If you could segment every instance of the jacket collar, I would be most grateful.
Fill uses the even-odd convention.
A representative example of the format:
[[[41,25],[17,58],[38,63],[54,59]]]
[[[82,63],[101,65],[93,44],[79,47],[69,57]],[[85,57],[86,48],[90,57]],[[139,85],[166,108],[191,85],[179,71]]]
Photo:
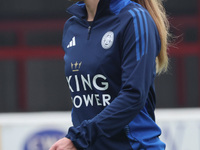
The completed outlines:
[[[100,0],[98,5],[96,14],[95,19],[96,19],[102,16],[112,14],[118,14],[121,10],[122,9],[127,5],[131,3],[131,0]],[[88,18],[87,17],[87,14],[86,7],[84,2],[79,2],[75,4],[74,4],[66,10],[71,14],[74,15],[79,18],[84,19]]]

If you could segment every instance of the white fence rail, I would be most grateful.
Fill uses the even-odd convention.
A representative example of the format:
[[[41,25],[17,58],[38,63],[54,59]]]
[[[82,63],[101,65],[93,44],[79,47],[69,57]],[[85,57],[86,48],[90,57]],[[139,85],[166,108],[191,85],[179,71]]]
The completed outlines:
[[[0,113],[0,150],[48,150],[51,145],[60,138],[66,134],[67,130],[71,125],[71,119],[70,112],[40,112],[36,113]],[[156,119],[158,124],[161,128],[163,133],[161,138],[167,145],[167,150],[200,150],[200,109],[157,109],[156,112]]]

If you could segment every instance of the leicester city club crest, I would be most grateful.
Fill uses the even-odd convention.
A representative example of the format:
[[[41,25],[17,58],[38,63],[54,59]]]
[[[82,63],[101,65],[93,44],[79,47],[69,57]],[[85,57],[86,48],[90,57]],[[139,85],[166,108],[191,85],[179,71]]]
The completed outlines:
[[[102,36],[101,44],[104,49],[108,49],[111,48],[112,44],[113,46],[114,38],[114,33],[111,31],[107,31],[109,32],[105,33],[103,37]]]

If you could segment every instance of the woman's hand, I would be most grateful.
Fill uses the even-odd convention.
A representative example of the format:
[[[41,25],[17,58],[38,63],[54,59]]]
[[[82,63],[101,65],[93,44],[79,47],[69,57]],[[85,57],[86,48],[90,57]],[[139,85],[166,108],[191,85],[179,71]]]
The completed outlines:
[[[54,144],[52,146],[49,150],[78,150],[76,148],[70,139],[66,138],[63,138],[59,140]]]

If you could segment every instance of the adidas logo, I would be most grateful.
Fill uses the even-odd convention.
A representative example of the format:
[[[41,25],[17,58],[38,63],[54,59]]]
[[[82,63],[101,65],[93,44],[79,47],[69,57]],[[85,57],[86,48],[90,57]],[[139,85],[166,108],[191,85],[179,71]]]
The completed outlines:
[[[67,48],[69,48],[75,46],[76,46],[75,36],[74,36],[67,46]]]

